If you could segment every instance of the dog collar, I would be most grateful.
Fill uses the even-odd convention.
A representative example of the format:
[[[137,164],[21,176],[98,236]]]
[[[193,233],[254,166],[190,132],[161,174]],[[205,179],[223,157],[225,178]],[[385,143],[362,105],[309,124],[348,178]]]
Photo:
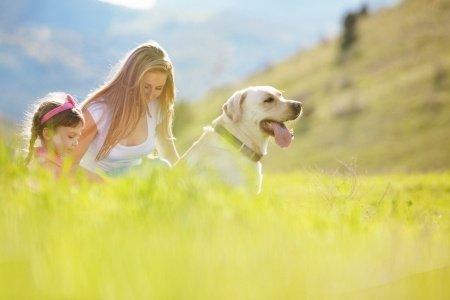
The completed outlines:
[[[239,149],[239,151],[250,159],[255,162],[258,162],[262,157],[262,155],[254,151],[246,145],[231,133],[224,127],[221,125],[216,125],[214,128],[215,132],[216,132],[226,140],[234,146]]]

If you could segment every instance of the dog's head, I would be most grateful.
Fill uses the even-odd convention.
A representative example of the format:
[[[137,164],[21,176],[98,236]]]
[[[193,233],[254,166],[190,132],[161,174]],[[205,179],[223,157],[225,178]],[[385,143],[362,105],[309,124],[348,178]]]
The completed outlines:
[[[238,125],[240,123],[247,127],[252,127],[264,136],[273,136],[277,144],[281,147],[285,147],[289,146],[292,140],[293,136],[292,132],[286,128],[284,122],[295,119],[300,116],[302,110],[302,106],[301,102],[285,99],[280,91],[270,86],[254,86],[235,92],[227,101],[222,108],[225,115],[229,120]]]

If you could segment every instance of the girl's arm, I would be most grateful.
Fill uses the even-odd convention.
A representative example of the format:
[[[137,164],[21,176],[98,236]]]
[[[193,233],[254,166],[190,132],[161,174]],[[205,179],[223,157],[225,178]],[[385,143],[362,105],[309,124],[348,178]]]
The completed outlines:
[[[179,158],[179,156],[175,146],[174,140],[167,137],[161,125],[157,125],[156,130],[156,147],[159,155],[166,159],[173,165]]]

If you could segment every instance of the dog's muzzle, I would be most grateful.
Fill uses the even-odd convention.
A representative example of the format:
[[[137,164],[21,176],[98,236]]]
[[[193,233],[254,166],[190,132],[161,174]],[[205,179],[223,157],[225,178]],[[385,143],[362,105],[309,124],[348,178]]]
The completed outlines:
[[[302,110],[302,103],[297,101],[293,101],[291,104],[291,108],[293,111],[295,115],[295,119],[296,118],[301,114]]]

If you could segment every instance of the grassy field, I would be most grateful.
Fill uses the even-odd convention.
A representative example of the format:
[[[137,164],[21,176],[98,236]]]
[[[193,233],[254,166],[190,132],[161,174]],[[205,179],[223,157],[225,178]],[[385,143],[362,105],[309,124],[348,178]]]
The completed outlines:
[[[81,178],[56,181],[38,170],[29,174],[19,166],[8,149],[0,145],[0,299],[305,299],[448,299],[450,274],[450,222],[450,173],[406,175],[400,174],[364,176],[351,169],[328,174],[316,170],[283,174],[266,174],[263,194],[256,196],[225,187],[211,179],[205,182],[184,170],[170,171],[145,167],[126,178],[116,179],[104,185],[91,185]]]

